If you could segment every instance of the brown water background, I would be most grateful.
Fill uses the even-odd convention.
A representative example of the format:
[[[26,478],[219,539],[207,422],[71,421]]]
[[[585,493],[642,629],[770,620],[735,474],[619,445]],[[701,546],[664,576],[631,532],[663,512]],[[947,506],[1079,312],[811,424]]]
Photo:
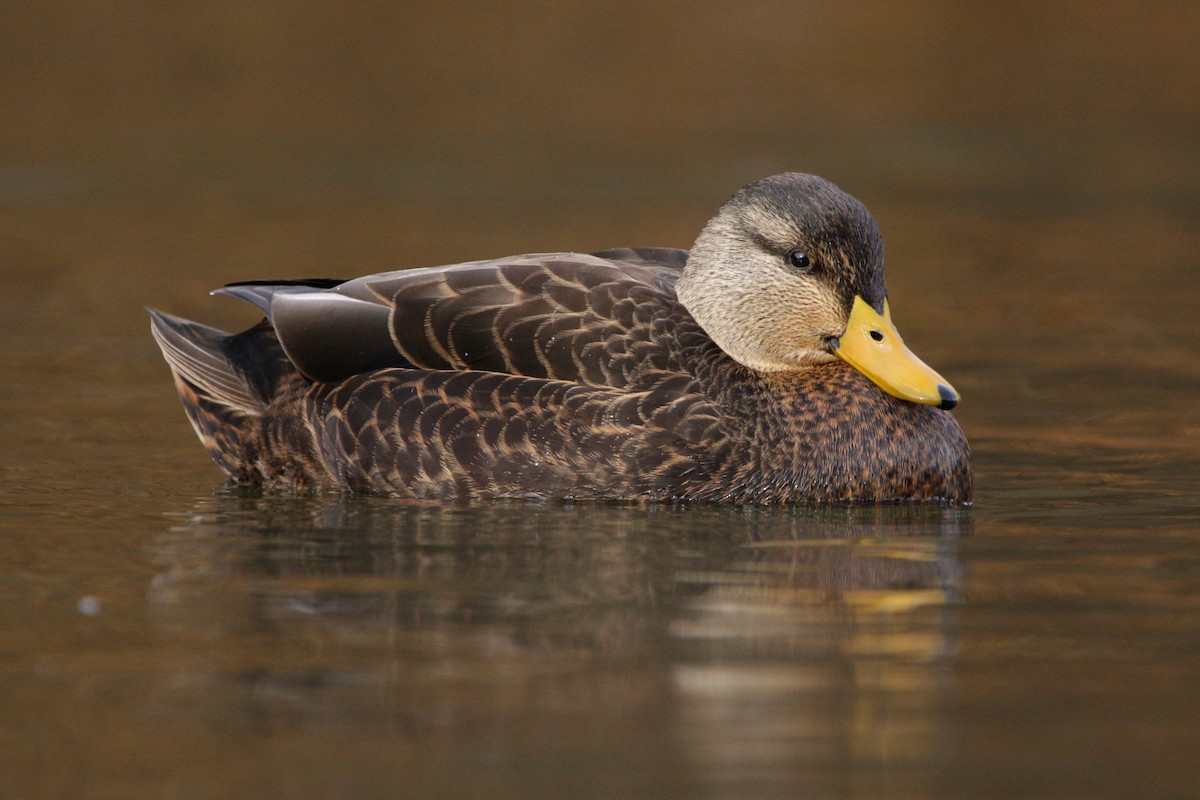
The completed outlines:
[[[9,3],[0,8],[0,797],[977,798],[1198,797],[1200,786],[1200,4],[926,2],[558,3]],[[969,510],[646,509],[520,504],[421,508],[380,499],[255,497],[226,492],[186,423],[149,333],[144,304],[228,328],[252,322],[251,311],[205,292],[234,279],[356,274],[514,253],[634,245],[688,246],[704,221],[740,184],[784,169],[822,173],[867,203],[885,232],[892,309],[909,344],[965,395],[958,414],[976,452],[977,504]]]

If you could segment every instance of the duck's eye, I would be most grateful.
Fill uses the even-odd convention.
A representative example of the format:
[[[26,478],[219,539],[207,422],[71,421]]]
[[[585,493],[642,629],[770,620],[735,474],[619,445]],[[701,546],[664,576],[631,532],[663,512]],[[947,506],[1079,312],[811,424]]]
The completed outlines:
[[[811,263],[810,258],[803,251],[791,251],[788,255],[788,261],[791,266],[798,269],[807,269]]]

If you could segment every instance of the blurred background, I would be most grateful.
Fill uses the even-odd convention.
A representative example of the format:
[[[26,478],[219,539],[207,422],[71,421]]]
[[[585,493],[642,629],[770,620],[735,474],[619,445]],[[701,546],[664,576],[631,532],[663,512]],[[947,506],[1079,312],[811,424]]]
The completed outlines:
[[[0,623],[7,632],[0,653],[0,793],[16,796],[250,797],[252,784],[289,796],[389,796],[398,772],[425,796],[470,796],[488,775],[488,797],[1190,796],[1196,785],[1200,588],[1200,346],[1200,3],[745,0],[741,2],[90,2],[0,3]],[[751,180],[790,169],[821,174],[867,203],[885,234],[891,304],[906,341],[964,394],[956,413],[973,445],[979,482],[974,510],[908,514],[544,509],[395,512],[388,503],[230,496],[189,429],[148,329],[145,305],[231,329],[254,321],[252,309],[206,293],[231,280],[360,274],[510,254],[632,245],[685,247],[728,195]],[[819,556],[796,542],[829,539]]]
[[[1197,209],[1196,131],[1200,125],[1200,10],[1190,3],[1011,3],[987,9],[929,0],[899,6],[882,2],[359,4],[251,2],[190,7],[149,3],[15,3],[0,9],[1,199],[5,230],[2,268],[27,305],[70,283],[74,311],[85,314],[99,284],[122,284],[104,307],[144,304],[197,305],[198,290],[252,276],[347,274],[523,251],[587,249],[625,243],[685,246],[725,196],[752,179],[787,169],[826,175],[877,210],[892,254],[891,281],[907,286],[914,269],[924,292],[955,282],[943,299],[968,306],[996,282],[1018,280],[1024,269],[1059,273],[1064,288],[1092,283],[1059,250],[1086,249],[1097,270],[1189,250],[1168,223]],[[967,226],[1015,223],[1002,251],[987,250]],[[935,247],[915,248],[936,227]]]

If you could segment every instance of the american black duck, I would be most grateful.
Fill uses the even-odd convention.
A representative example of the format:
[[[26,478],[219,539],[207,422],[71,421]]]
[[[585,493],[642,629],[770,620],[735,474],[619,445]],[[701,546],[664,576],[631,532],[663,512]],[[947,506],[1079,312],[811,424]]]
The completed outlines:
[[[239,283],[215,291],[254,303],[267,318],[247,331],[233,335],[152,310],[152,331],[172,369],[188,417],[214,461],[236,482],[306,490],[362,492],[414,498],[467,499],[510,496],[736,503],[969,502],[973,473],[965,436],[949,411],[959,400],[951,385],[907,350],[890,319],[880,232],[865,206],[822,178],[791,172],[755,182],[734,195],[701,232],[691,250],[622,248],[590,254],[539,254],[383,273],[347,281],[317,280]]]

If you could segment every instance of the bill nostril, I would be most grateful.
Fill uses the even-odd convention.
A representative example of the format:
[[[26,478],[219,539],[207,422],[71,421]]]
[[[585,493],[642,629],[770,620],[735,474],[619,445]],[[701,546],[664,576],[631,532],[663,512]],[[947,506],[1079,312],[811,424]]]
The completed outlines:
[[[871,338],[875,341],[878,342],[882,341],[884,337],[880,331],[876,330],[872,330],[870,333]]]

